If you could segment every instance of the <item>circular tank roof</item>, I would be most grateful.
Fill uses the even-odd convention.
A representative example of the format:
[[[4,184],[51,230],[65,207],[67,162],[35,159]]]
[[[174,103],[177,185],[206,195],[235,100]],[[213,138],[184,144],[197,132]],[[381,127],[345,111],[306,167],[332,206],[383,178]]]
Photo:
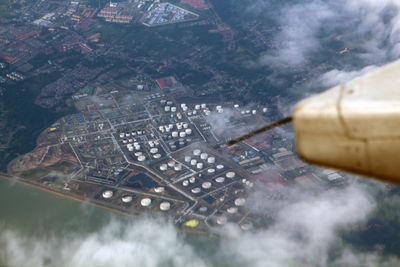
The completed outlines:
[[[223,183],[225,180],[225,178],[223,177],[218,177],[214,180],[219,183]]]
[[[165,188],[163,187],[157,187],[153,190],[157,193],[161,193],[165,191]]]
[[[236,206],[243,206],[244,205],[246,201],[245,198],[237,198],[234,202]]]
[[[227,212],[231,214],[237,213],[238,209],[237,207],[231,207],[227,209]]]
[[[128,195],[127,196],[123,196],[122,198],[122,202],[127,203],[131,202],[133,198],[131,197],[133,196]]]
[[[160,205],[160,210],[163,211],[168,211],[170,209],[171,205],[169,202],[162,202]]]
[[[141,201],[141,205],[144,207],[146,207],[150,205],[151,203],[151,199],[149,198],[143,198]]]
[[[108,199],[112,197],[113,196],[113,192],[111,190],[107,190],[102,193],[103,198]]]

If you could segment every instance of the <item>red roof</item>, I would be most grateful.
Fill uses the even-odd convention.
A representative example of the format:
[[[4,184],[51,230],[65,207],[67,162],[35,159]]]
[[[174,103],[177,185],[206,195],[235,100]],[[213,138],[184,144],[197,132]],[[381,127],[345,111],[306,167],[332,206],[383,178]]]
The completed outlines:
[[[163,89],[167,88],[171,86],[171,84],[162,78],[156,80],[160,88]]]

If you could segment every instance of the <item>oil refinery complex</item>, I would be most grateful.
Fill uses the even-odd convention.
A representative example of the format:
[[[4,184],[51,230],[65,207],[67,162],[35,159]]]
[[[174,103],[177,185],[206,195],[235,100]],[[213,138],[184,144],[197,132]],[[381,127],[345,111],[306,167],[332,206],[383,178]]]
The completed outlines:
[[[22,177],[29,177],[31,182],[58,192],[89,200],[99,205],[131,214],[155,212],[172,216],[179,227],[203,232],[227,223],[237,223],[244,231],[265,223],[272,214],[268,214],[261,220],[258,212],[252,213],[253,200],[247,200],[257,184],[262,184],[275,195],[286,186],[296,185],[307,188],[322,183],[340,183],[344,178],[334,171],[317,172],[299,160],[294,154],[292,141],[286,139],[279,129],[231,147],[225,146],[228,140],[246,131],[269,122],[267,107],[242,107],[236,102],[222,104],[202,102],[201,98],[181,97],[163,89],[154,81],[145,92],[140,85],[135,89],[106,86],[92,95],[81,92],[72,96],[73,103],[79,112],[62,118],[39,136],[38,145],[34,151],[17,159],[14,165],[31,166],[31,170],[18,174]],[[14,173],[18,173],[18,168],[14,167]]]

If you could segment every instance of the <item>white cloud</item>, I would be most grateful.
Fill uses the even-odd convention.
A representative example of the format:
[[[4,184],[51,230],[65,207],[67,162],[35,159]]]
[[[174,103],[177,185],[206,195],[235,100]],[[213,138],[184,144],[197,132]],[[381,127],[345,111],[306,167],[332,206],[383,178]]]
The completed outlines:
[[[399,12],[400,2],[396,0],[373,1],[365,0],[330,0],[326,1],[315,0],[311,1],[301,1],[294,4],[287,4],[277,11],[281,31],[274,39],[275,51],[266,53],[260,57],[258,64],[265,65],[270,65],[295,68],[307,62],[306,60],[325,52],[322,48],[320,35],[323,34],[324,38],[334,40],[339,34],[344,44],[359,50],[351,52],[357,54],[358,58],[365,61],[366,65],[377,64],[395,59],[400,56],[400,34],[400,16]],[[260,3],[259,8],[264,8]]]
[[[9,266],[107,266],[163,266],[167,265],[174,266],[206,266],[206,261],[199,258],[195,253],[192,247],[185,243],[181,234],[174,228],[173,224],[164,220],[148,219],[141,218],[129,223],[115,220],[96,232],[84,234],[72,233],[62,237],[55,237],[42,239],[37,237],[32,237],[9,230],[3,230],[0,234],[0,262]]]

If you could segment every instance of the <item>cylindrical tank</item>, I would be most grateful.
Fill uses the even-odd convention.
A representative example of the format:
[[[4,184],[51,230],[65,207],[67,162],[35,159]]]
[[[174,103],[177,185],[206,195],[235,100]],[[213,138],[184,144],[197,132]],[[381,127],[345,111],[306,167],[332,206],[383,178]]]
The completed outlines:
[[[220,164],[219,163],[216,167],[218,171],[220,171],[224,169],[224,165]]]
[[[156,154],[158,152],[158,148],[151,148],[150,151],[151,154]]]
[[[160,104],[163,105],[165,105],[167,101],[165,99],[161,99],[163,100],[160,100]]]
[[[152,201],[151,200],[150,198],[143,198],[141,201],[141,206],[145,207],[150,206]]]
[[[109,190],[107,190],[102,193],[103,198],[108,199],[110,199],[113,195],[113,191]]]
[[[157,159],[161,158],[161,154],[155,154],[152,156],[156,159]]]
[[[237,213],[238,209],[237,207],[231,207],[227,209],[227,212],[231,214],[233,214]]]
[[[204,109],[206,108],[206,104],[204,102],[202,105],[201,103],[201,108]]]
[[[211,168],[207,170],[208,174],[214,174],[215,173],[215,169]]]
[[[147,158],[143,155],[142,155],[138,157],[138,161],[141,162],[145,161],[146,159]]]
[[[167,101],[167,105],[172,105],[174,103],[171,101]]]
[[[170,106],[165,106],[164,109],[165,112],[169,112],[171,110]]]
[[[177,131],[173,131],[172,134],[173,139],[174,138],[178,137],[178,132]]]
[[[227,222],[227,218],[224,216],[220,216],[222,217],[218,217],[217,220],[217,224],[222,225],[226,224]]]
[[[188,126],[188,123],[183,123],[183,128],[186,128],[184,129],[188,128],[189,124]]]
[[[214,180],[218,183],[223,183],[225,180],[225,178],[223,177],[218,177]]]
[[[181,124],[183,123],[177,123],[176,126],[178,130],[181,130],[183,125]]]
[[[182,169],[182,165],[181,164],[177,164],[174,166],[174,170],[177,171],[181,171]]]
[[[188,128],[189,129],[185,129],[186,136],[187,135],[191,135],[192,133],[192,129]]]
[[[175,112],[174,113],[177,111],[177,108],[175,107],[171,107],[171,112]]]
[[[206,183],[205,181],[202,185],[202,188],[207,189],[211,188],[211,184],[212,186],[211,182],[206,181]]]
[[[190,179],[189,177],[189,182],[193,184],[194,183],[196,182],[196,178],[195,177],[191,177]]]
[[[168,165],[166,164],[161,164],[160,167],[161,172],[162,171],[166,171],[168,167]]]
[[[131,146],[129,146],[128,149],[131,153],[132,152],[134,148]]]
[[[198,187],[194,188],[191,190],[192,193],[197,194],[201,192],[201,189]]]
[[[191,165],[193,166],[197,164],[197,160],[196,159],[192,159],[190,162]]]
[[[171,168],[175,166],[175,161],[174,160],[170,160],[169,162],[168,160],[168,167],[172,167]]]
[[[215,157],[211,156],[207,159],[207,162],[210,164],[214,164],[215,162]]]
[[[195,110],[199,110],[201,107],[201,105],[196,104],[195,106]]]
[[[201,154],[201,150],[197,149],[196,149],[194,150],[193,151],[193,155],[198,156]]]
[[[124,138],[125,137],[125,133],[120,133],[120,138]]]
[[[201,163],[197,163],[197,167],[196,165],[197,169],[203,169],[203,163],[199,162]]]
[[[171,204],[168,202],[162,202],[160,205],[160,210],[162,211],[166,211],[170,210]]]
[[[243,206],[244,205],[246,200],[244,199],[246,198],[236,198],[234,202],[236,206]]]
[[[226,172],[226,177],[229,178],[234,178],[236,174],[234,173],[236,172],[228,172],[227,174]]]
[[[165,188],[163,187],[158,187],[154,188],[154,191],[157,193],[161,193],[165,191]]]
[[[123,196],[121,200],[122,200],[123,203],[130,203],[132,200],[133,199],[132,196],[128,195],[124,196]]]
[[[202,160],[206,160],[208,158],[208,154],[206,153],[201,153],[200,157]]]
[[[185,138],[186,137],[186,133],[184,132],[180,132],[179,135],[181,138]]]
[[[185,162],[189,163],[191,161],[191,157],[189,156],[185,156],[184,159]]]
[[[133,154],[137,157],[138,157],[144,154],[142,153],[144,152],[138,151]]]
[[[182,183],[183,186],[187,187],[189,185],[189,181],[188,180],[184,180]]]

